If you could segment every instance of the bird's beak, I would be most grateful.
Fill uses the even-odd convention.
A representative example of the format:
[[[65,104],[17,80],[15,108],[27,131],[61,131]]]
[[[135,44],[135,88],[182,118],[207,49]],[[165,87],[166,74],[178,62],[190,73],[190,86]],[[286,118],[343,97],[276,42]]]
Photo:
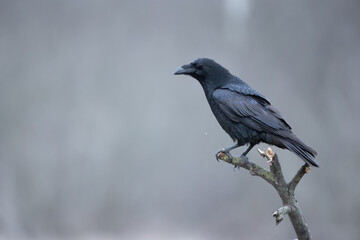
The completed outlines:
[[[176,69],[176,72],[175,70],[174,75],[186,74],[190,74],[195,72],[195,70],[191,64],[186,64],[188,65],[184,65]]]

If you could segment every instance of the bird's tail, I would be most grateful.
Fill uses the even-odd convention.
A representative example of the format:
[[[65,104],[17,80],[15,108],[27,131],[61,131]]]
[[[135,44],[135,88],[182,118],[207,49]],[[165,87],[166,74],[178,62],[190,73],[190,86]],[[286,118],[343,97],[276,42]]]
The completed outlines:
[[[311,166],[319,167],[319,164],[315,158],[317,154],[315,150],[308,146],[293,134],[288,138],[284,138],[280,139],[281,142],[284,146],[286,148],[294,153],[307,163],[313,165]]]

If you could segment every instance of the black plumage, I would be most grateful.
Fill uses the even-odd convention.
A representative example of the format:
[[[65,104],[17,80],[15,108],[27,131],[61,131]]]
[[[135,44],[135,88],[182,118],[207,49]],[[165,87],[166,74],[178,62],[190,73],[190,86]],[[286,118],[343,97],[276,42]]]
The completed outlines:
[[[294,135],[289,125],[283,118],[278,110],[274,108],[266,98],[252,88],[239,78],[233,75],[226,69],[211,59],[204,58],[200,58],[189,64],[179,67],[174,74],[182,74],[189,75],[197,79],[203,87],[206,97],[215,116],[221,126],[230,136],[236,143],[234,146],[221,150],[222,151],[228,152],[237,147],[249,144],[248,148],[241,156],[245,158],[246,154],[251,150],[253,146],[261,142],[267,143],[285,149],[292,151],[308,164],[318,167],[318,163],[315,159],[316,151],[307,145]]]

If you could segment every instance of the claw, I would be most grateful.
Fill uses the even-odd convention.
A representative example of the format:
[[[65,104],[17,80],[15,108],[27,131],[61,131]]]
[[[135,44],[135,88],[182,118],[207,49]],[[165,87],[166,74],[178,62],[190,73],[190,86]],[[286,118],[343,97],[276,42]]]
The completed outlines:
[[[248,157],[242,154],[238,157],[244,160],[246,162],[248,162]]]
[[[225,148],[223,148],[221,149],[220,150],[216,152],[215,156],[217,161],[219,161],[219,157],[221,153],[225,153],[226,155]]]
[[[215,157],[218,162],[219,162],[219,154],[222,153],[218,151],[217,153],[216,151]]]
[[[225,150],[227,149],[223,148],[222,149],[217,152],[216,152],[215,156],[217,161],[219,161],[220,156],[223,154],[227,155],[229,157],[230,161],[231,162],[233,158],[231,154],[227,151]]]

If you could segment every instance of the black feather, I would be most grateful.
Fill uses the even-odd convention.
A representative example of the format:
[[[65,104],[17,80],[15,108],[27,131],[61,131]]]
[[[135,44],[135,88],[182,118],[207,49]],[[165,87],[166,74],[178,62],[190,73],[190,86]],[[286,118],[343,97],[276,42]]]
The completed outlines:
[[[253,145],[263,142],[290,150],[307,163],[317,167],[320,166],[315,159],[316,151],[307,145],[294,135],[289,125],[283,118],[278,110],[274,108],[266,98],[237,77],[232,75],[229,71],[211,59],[201,58],[190,64],[182,66],[175,74],[186,74],[198,79],[203,88],[206,96],[212,110],[216,118],[222,127],[239,146],[249,143]]]

